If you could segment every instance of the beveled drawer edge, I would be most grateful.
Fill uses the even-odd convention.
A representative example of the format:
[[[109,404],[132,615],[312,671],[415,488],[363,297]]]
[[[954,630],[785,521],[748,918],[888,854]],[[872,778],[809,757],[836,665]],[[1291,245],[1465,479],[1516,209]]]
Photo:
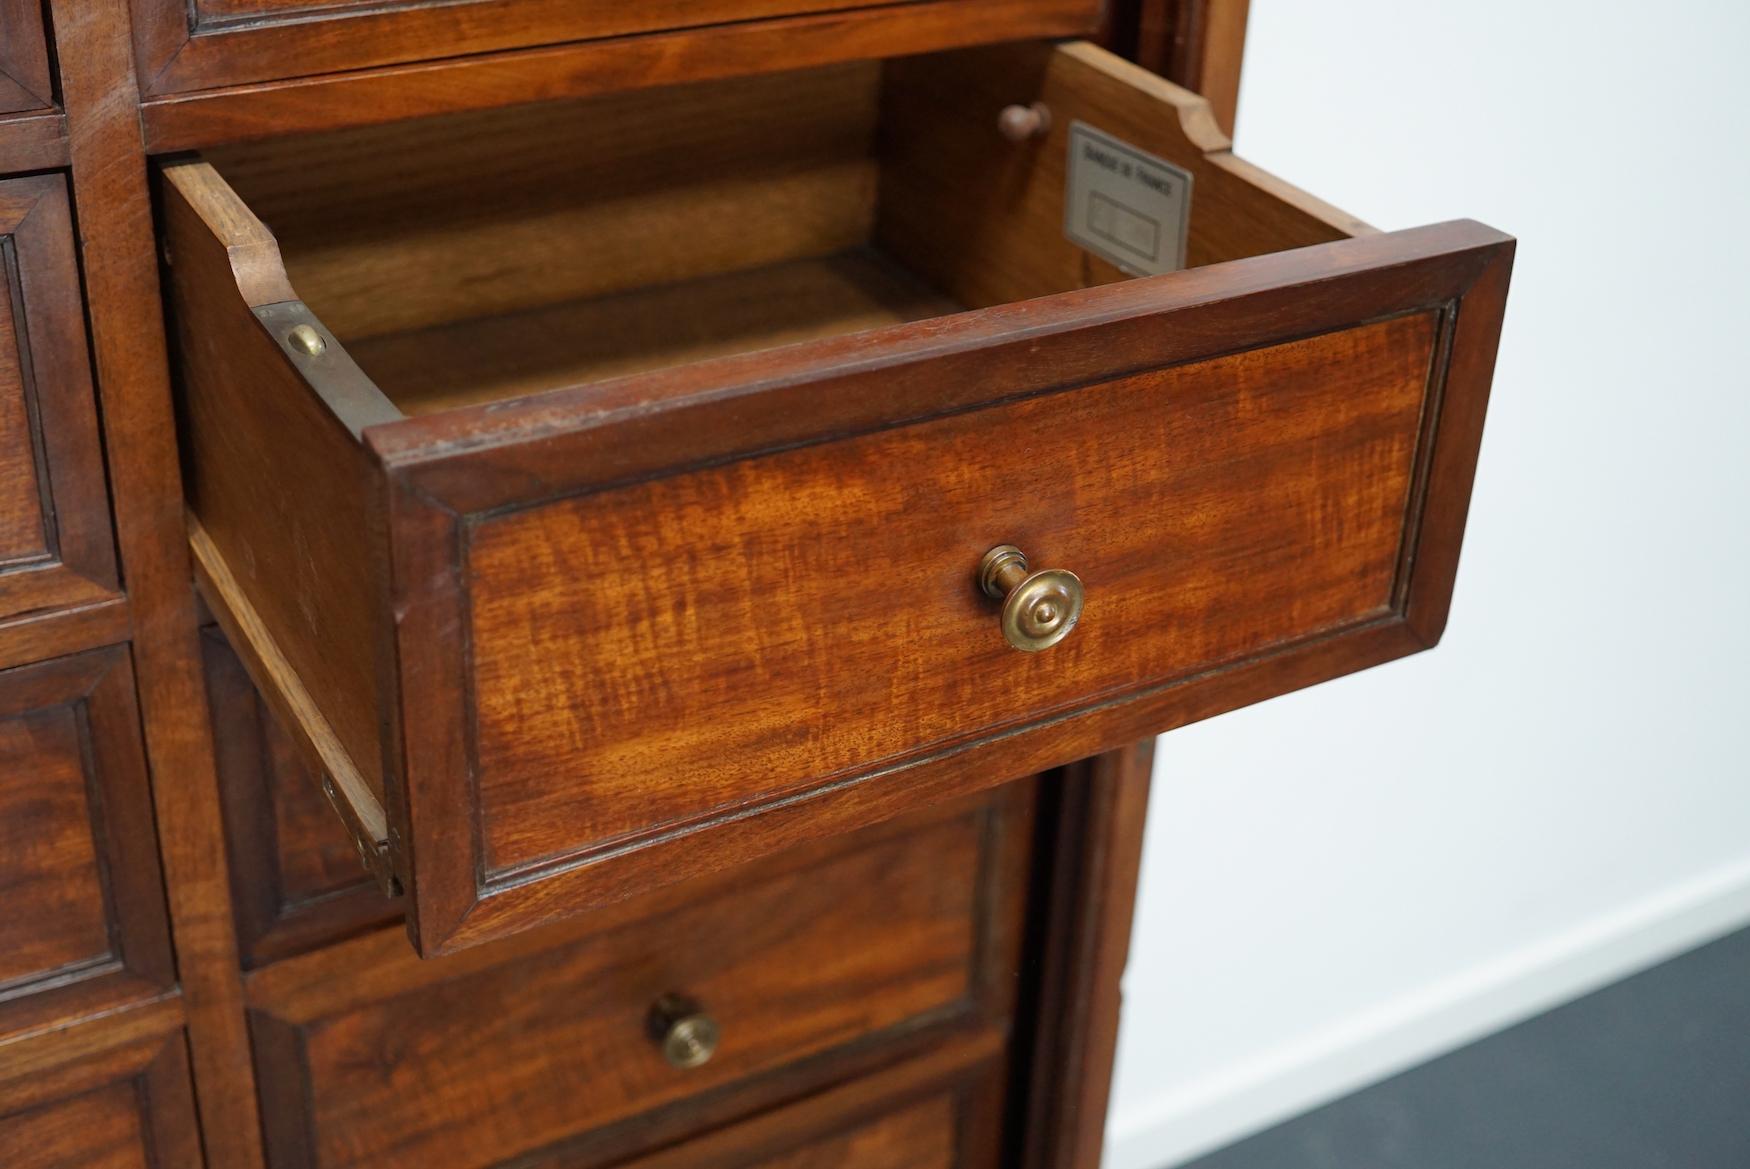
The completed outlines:
[[[291,667],[198,519],[191,514],[187,517],[190,549],[197,587],[252,680],[307,758],[320,761],[323,792],[351,833],[361,860],[387,897],[401,894],[401,882],[393,867],[386,811],[369,787],[295,670]]]

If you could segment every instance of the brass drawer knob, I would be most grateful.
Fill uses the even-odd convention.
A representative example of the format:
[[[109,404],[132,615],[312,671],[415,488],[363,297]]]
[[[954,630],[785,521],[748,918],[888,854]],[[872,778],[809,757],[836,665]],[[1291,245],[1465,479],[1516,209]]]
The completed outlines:
[[[665,993],[651,1006],[647,1019],[647,1026],[650,1037],[659,1046],[666,1061],[674,1067],[684,1069],[696,1068],[708,1062],[717,1050],[720,1040],[720,1031],[717,1024],[696,1001],[683,995]]]
[[[1061,642],[1077,624],[1083,610],[1084,596],[1082,581],[1068,570],[1048,569],[1030,572],[1025,555],[1015,546],[1004,544],[990,549],[981,559],[978,575],[980,587],[988,596],[1003,601],[1001,625],[1005,637],[1014,648],[1027,652],[1039,652]]]

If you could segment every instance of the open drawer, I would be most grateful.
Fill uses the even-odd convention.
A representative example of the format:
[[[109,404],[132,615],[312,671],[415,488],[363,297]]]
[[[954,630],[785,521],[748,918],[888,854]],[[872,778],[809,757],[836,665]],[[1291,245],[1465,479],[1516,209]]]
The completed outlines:
[[[1087,45],[1027,43],[274,142],[166,165],[162,179],[194,553],[203,590],[259,684],[320,766],[369,863],[403,887],[420,952],[443,952],[1066,761],[1433,644],[1445,623],[1511,262],[1512,240],[1471,222],[1379,235],[1230,155],[1200,99]],[[1066,237],[1066,188],[1075,230],[1185,258],[1189,270],[1136,278]],[[1089,162],[1154,191],[1134,198],[1067,164],[1072,134]],[[979,571],[989,550],[1005,544],[1058,575]],[[1165,212],[1190,177],[1188,231]]]

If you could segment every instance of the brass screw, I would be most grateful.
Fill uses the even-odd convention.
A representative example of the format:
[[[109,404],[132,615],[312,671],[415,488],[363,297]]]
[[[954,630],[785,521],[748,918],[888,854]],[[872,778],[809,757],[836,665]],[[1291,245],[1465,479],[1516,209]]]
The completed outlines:
[[[308,324],[299,324],[292,328],[286,336],[287,345],[309,357],[319,356],[326,350],[327,342],[317,330]]]

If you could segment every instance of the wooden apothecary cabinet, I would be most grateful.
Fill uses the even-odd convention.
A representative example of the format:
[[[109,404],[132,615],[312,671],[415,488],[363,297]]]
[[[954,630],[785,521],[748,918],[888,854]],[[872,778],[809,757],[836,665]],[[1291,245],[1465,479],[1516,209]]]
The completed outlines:
[[[8,289],[0,426],[0,662],[13,766],[0,781],[12,968],[0,971],[0,1158],[13,1165],[1092,1166],[1097,1159],[1153,734],[1434,644],[1444,628],[1511,265],[1512,240],[1472,222],[1382,234],[1233,156],[1209,102],[1082,36],[1231,97],[1235,63],[1186,32],[1227,27],[1190,4],[1098,7],[1086,0],[701,1],[646,4],[62,1],[0,4],[0,215]],[[1151,188],[1128,203],[1091,165]]]

